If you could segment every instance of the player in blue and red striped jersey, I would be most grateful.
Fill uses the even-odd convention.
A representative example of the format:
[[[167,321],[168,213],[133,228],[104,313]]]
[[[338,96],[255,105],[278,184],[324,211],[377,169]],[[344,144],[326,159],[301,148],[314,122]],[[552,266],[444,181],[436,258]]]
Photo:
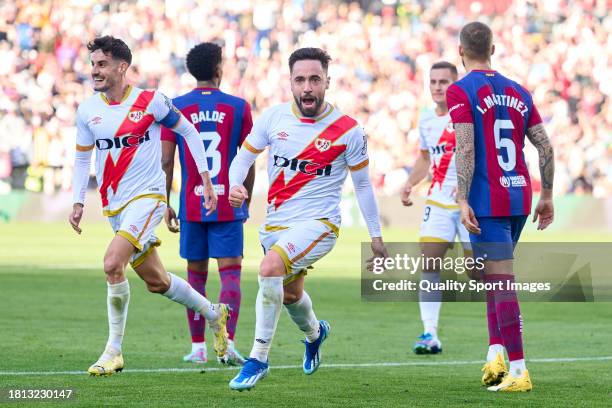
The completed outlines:
[[[220,298],[231,307],[228,324],[229,344],[227,358],[230,364],[240,364],[244,361],[233,345],[241,299],[240,281],[243,246],[243,224],[248,216],[247,203],[239,208],[232,208],[228,202],[229,184],[228,172],[230,164],[242,143],[251,130],[252,122],[250,106],[245,100],[225,93],[219,90],[222,74],[222,48],[213,43],[202,43],[191,49],[187,55],[186,64],[189,73],[197,79],[197,87],[184,95],[174,98],[173,103],[197,129],[206,149],[211,179],[218,198],[217,212],[207,215],[202,209],[202,188],[189,148],[183,140],[166,128],[162,133],[162,156],[163,168],[166,174],[168,202],[172,183],[175,149],[178,145],[181,168],[181,184],[179,214],[180,226],[180,256],[187,260],[188,282],[199,292],[204,294],[208,273],[208,259],[216,257],[221,281]],[[192,339],[192,351],[184,357],[184,361],[202,363],[207,361],[204,331],[204,317],[187,309],[189,326]],[[169,205],[164,219],[171,232],[179,232],[176,213]],[[250,195],[254,178],[254,167],[252,167],[246,184]]]
[[[456,161],[458,176],[458,200],[462,222],[469,231],[475,257],[485,257],[485,278],[486,282],[499,283],[501,289],[487,292],[487,313],[490,345],[482,381],[490,391],[530,391],[533,387],[524,361],[522,339],[522,319],[515,291],[509,289],[509,282],[514,282],[513,265],[513,251],[531,209],[532,192],[530,179],[523,153],[525,135],[538,150],[542,189],[540,200],[535,208],[533,221],[539,220],[538,229],[542,230],[552,223],[554,216],[552,193],[554,170],[553,150],[531,96],[522,86],[491,69],[491,57],[495,49],[490,28],[481,22],[472,22],[463,27],[460,34],[459,53],[468,74],[447,89],[447,102],[456,133],[457,146]],[[503,356],[505,347],[511,365],[508,372]]]

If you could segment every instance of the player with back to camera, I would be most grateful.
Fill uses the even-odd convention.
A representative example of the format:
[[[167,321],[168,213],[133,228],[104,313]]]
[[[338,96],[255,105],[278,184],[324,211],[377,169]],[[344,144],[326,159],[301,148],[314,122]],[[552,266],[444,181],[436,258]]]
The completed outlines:
[[[202,206],[202,182],[197,168],[191,157],[190,147],[176,133],[166,128],[162,129],[162,166],[166,174],[167,194],[169,198],[172,183],[175,151],[178,145],[181,168],[181,187],[178,219],[173,209],[169,205],[164,216],[170,232],[180,232],[180,256],[187,260],[188,281],[201,295],[206,296],[206,285],[208,274],[209,258],[216,258],[221,282],[219,302],[229,304],[230,316],[227,327],[229,342],[226,362],[230,364],[242,364],[244,360],[233,344],[241,301],[240,279],[243,250],[243,223],[248,218],[247,203],[238,208],[231,207],[228,200],[229,188],[229,166],[239,147],[251,130],[252,122],[250,106],[245,100],[225,93],[219,89],[223,71],[222,48],[216,44],[208,42],[196,45],[188,53],[186,59],[187,70],[197,80],[196,89],[173,99],[173,103],[197,129],[207,150],[210,177],[218,196],[217,211],[207,215]],[[206,363],[207,357],[204,317],[187,307],[187,316],[192,342],[192,351],[182,359],[189,362]],[[245,183],[250,196],[254,179],[254,166],[252,166]]]
[[[410,197],[413,188],[421,182],[427,175],[431,164],[432,172],[432,183],[429,189],[423,218],[420,229],[421,250],[426,259],[431,260],[443,258],[447,250],[452,246],[456,236],[463,246],[464,256],[468,257],[472,255],[467,229],[461,224],[459,208],[456,202],[457,178],[455,159],[456,140],[446,102],[446,90],[458,77],[456,66],[446,61],[440,61],[431,66],[429,74],[429,88],[432,99],[437,106],[424,112],[419,119],[420,152],[401,194],[402,203],[406,206],[413,205]],[[436,354],[442,352],[442,344],[438,337],[438,324],[443,292],[439,290],[419,291],[419,303],[421,318],[424,328],[423,334],[419,336],[412,350],[417,354]],[[440,271],[433,262],[427,262],[422,272],[421,279],[433,283],[440,283]]]
[[[491,29],[483,23],[473,22],[463,27],[460,33],[459,53],[468,74],[447,89],[447,102],[456,133],[457,143],[456,161],[458,176],[458,199],[462,222],[468,230],[475,257],[484,257],[485,282],[496,283],[501,282],[502,289],[489,291],[487,295],[487,312],[489,336],[489,349],[483,371],[482,383],[491,391],[530,391],[533,386],[525,364],[522,339],[522,319],[516,294],[509,284],[514,282],[513,251],[531,209],[532,195],[530,179],[523,153],[525,135],[537,149],[542,189],[540,198],[534,210],[533,222],[539,221],[537,229],[542,231],[553,222],[554,214],[552,195],[554,172],[554,156],[552,147],[530,93],[521,86],[491,68],[491,57],[495,52]],[[503,354],[505,348],[511,367],[506,367]]]
[[[266,222],[260,230],[260,240],[265,251],[259,272],[259,289],[256,301],[256,317],[255,338],[250,355],[240,373],[230,381],[230,388],[236,390],[250,389],[269,373],[268,355],[283,303],[291,318],[305,335],[304,374],[311,375],[318,369],[321,361],[320,347],[330,334],[330,325],[315,316],[310,297],[304,289],[304,277],[307,268],[331,251],[339,234],[341,189],[350,170],[358,201],[371,237],[371,247],[375,257],[387,257],[387,252],[383,243],[376,200],[369,178],[367,140],[365,133],[356,121],[325,101],[325,92],[329,86],[328,65],[331,57],[319,48],[300,48],[289,57],[290,81],[294,101],[268,108],[255,122],[253,128],[230,167],[230,204],[240,207],[249,194],[242,183],[258,154],[268,147],[268,174],[270,181]]]
[[[190,286],[185,280],[165,270],[155,248],[160,242],[153,230],[160,223],[166,208],[165,177],[161,167],[161,125],[171,128],[183,137],[190,147],[203,183],[204,206],[209,214],[216,210],[217,200],[211,183],[204,149],[196,129],[172,104],[170,100],[159,92],[139,89],[126,83],[126,74],[132,59],[130,48],[121,40],[110,36],[93,39],[87,46],[90,53],[94,94],[80,104],[77,113],[77,134],[73,186],[73,208],[68,221],[77,233],[81,233],[80,222],[82,217],[92,151],[96,149],[95,168],[104,211],[115,234],[104,255],[104,270],[107,281],[107,308],[109,327],[109,336],[104,352],[88,371],[92,375],[110,375],[123,369],[122,346],[130,296],[130,288],[124,270],[129,261],[150,292],[158,293],[205,316],[215,334],[215,349],[220,358],[225,356],[228,343],[226,325],[229,313],[227,304],[214,305]]]

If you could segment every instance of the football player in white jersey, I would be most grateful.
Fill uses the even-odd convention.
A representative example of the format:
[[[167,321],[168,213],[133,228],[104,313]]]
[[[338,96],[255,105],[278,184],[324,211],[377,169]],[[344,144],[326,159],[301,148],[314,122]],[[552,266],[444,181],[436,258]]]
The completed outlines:
[[[169,99],[157,91],[147,91],[130,86],[126,81],[126,73],[132,58],[128,46],[120,39],[106,36],[97,38],[87,45],[90,54],[95,94],[80,104],[77,114],[77,138],[73,184],[73,208],[68,221],[77,233],[81,233],[80,223],[82,216],[92,151],[96,149],[95,168],[104,210],[115,234],[104,256],[104,267],[108,288],[107,306],[109,326],[109,335],[105,350],[99,358],[87,371],[92,375],[110,375],[123,369],[124,363],[121,350],[130,296],[129,285],[124,271],[128,261],[145,282],[149,291],[161,294],[204,315],[215,334],[215,349],[220,357],[224,358],[227,347],[226,323],[229,313],[227,305],[214,305],[196,291],[183,279],[166,271],[155,249],[160,243],[153,230],[160,222],[166,209],[165,176],[161,167],[161,125],[172,128],[186,139],[203,180],[205,207],[209,213],[215,211],[217,199],[210,180],[204,147],[194,126],[175,109]]]
[[[329,335],[330,327],[326,321],[316,318],[309,295],[304,291],[304,277],[307,268],[330,252],[336,241],[340,225],[340,208],[341,189],[350,170],[358,201],[372,240],[371,247],[375,257],[387,257],[387,252],[383,243],[376,200],[369,177],[366,135],[357,122],[324,100],[324,96],[330,80],[327,73],[330,56],[319,48],[302,48],[294,52],[289,59],[291,90],[295,101],[278,105],[266,110],[256,122],[230,167],[230,203],[238,208],[248,196],[243,183],[250,168],[259,153],[269,146],[268,173],[270,181],[266,222],[260,229],[260,239],[265,252],[259,271],[259,289],[256,301],[256,319],[255,338],[250,356],[240,372],[230,383],[230,388],[236,390],[250,389],[268,373],[268,355],[283,303],[289,315],[306,337],[303,370],[308,375],[314,373],[320,365],[320,346]]]
[[[446,89],[458,79],[457,66],[445,61],[434,63],[430,70],[430,79],[429,86],[431,95],[436,107],[423,113],[419,121],[420,152],[401,194],[401,200],[404,206],[412,206],[411,190],[426,177],[431,165],[432,173],[432,182],[427,197],[424,216],[420,228],[421,249],[426,258],[443,258],[445,253],[455,240],[455,235],[464,246],[464,256],[471,256],[471,249],[469,245],[469,234],[460,221],[460,213],[455,197],[457,185],[457,176],[455,164],[455,135],[446,103]],[[421,317],[425,330],[418,338],[413,348],[415,354],[436,354],[442,352],[442,346],[437,333],[442,295],[441,291],[419,292],[419,302]],[[440,282],[440,271],[435,269],[422,270],[421,279],[433,282]]]

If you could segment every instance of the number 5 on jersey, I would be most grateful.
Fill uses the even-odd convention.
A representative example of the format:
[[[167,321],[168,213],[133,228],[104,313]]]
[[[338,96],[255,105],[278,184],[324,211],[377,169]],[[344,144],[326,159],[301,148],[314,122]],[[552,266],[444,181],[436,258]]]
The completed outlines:
[[[494,123],[494,130],[495,144],[498,151],[497,159],[500,166],[504,171],[512,171],[516,165],[516,147],[512,138],[502,138],[501,134],[501,130],[505,129],[508,130],[513,130],[514,126],[511,120],[505,119],[496,119]],[[507,160],[505,160],[501,150],[505,150]]]

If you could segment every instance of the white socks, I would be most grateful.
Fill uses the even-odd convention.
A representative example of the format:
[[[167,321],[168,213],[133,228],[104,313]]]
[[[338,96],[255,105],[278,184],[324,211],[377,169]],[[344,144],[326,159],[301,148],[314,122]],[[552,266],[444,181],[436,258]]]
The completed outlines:
[[[218,314],[214,305],[207,299],[195,290],[187,281],[169,272],[168,273],[171,280],[170,286],[167,292],[163,293],[164,296],[176,302],[185,306],[190,309],[203,315],[209,322],[215,322],[218,318]]]
[[[305,334],[307,341],[311,343],[317,340],[319,336],[319,330],[320,328],[319,323],[313,311],[311,298],[304,290],[302,297],[296,302],[285,306],[288,313],[291,318],[296,324]]]
[[[489,347],[487,355],[487,362],[489,362],[493,361],[496,357],[498,353],[501,353],[503,358],[504,352],[504,346],[500,344],[492,344],[494,345],[489,345]]]
[[[509,361],[509,372],[512,376],[517,377],[521,377],[526,368],[525,360],[524,359]],[[505,349],[503,345],[499,344],[489,345],[487,356],[487,362],[493,361],[496,357],[498,353],[501,353],[503,358]]]
[[[111,348],[120,353],[126,324],[130,293],[129,284],[127,280],[116,284],[111,284],[107,282],[107,305],[109,328],[109,335],[106,348]]]
[[[525,360],[522,359],[518,360],[510,361],[509,373],[514,377],[521,377],[523,373],[526,369]]]
[[[256,300],[256,319],[255,338],[250,355],[251,358],[255,358],[262,362],[267,362],[270,347],[276,328],[280,314],[280,310],[283,299],[283,277],[263,277],[259,276],[259,288]]]
[[[434,290],[427,292],[419,291],[419,304],[421,317],[424,327],[424,333],[430,333],[433,337],[437,337],[437,329],[442,297],[442,292],[439,290]],[[440,283],[440,274],[437,272],[422,272],[421,280],[436,283]]]
[[[205,355],[206,353],[206,343],[204,342],[195,342],[193,343],[192,344],[192,348],[191,352],[194,353],[201,349],[204,350]]]

